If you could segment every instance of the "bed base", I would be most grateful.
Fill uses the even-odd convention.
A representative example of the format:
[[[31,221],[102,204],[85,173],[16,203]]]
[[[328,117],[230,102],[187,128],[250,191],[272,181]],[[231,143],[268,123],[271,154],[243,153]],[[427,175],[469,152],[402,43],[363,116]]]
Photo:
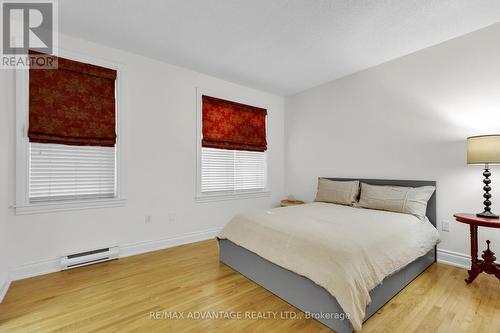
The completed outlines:
[[[219,239],[220,261],[237,271],[295,307],[306,313],[327,315],[316,319],[338,333],[350,333],[354,330],[348,318],[342,319],[345,314],[335,298],[322,287],[305,277],[283,268],[228,240]],[[372,301],[366,310],[365,321],[428,267],[436,261],[436,248],[419,258],[395,273],[385,278],[381,284],[370,292]]]
[[[228,240],[219,240],[220,250],[220,261],[227,265],[302,311],[311,313],[340,314],[344,313],[335,298],[323,288],[306,278],[274,264],[252,252],[237,245]],[[414,261],[397,272],[385,278],[381,284],[370,292],[372,301],[366,310],[365,321],[371,316],[422,272],[436,261],[437,254],[436,247],[430,252]],[[346,178],[326,178],[331,180],[342,181],[358,180],[373,185],[385,185],[414,187],[423,186],[436,186],[436,181],[408,180],[369,179]],[[338,333],[352,332],[353,328],[348,319],[324,318],[315,318]],[[428,201],[426,215],[434,227],[436,227],[436,191]]]

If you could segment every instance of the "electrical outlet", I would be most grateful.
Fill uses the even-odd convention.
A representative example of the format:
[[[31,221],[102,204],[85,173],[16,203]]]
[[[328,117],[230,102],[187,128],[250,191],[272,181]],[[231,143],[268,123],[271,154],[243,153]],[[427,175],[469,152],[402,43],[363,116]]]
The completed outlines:
[[[149,224],[152,223],[152,216],[150,215],[146,215],[145,218],[145,224]]]
[[[450,222],[447,220],[443,220],[442,223],[441,227],[442,231],[449,232],[450,230]]]
[[[169,213],[168,216],[168,221],[171,222],[175,222],[176,218],[176,217],[175,213]]]

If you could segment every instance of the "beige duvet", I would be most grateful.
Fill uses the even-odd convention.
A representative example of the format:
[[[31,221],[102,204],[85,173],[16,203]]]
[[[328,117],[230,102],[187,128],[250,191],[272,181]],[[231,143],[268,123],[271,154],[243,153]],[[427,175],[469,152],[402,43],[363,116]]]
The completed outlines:
[[[428,220],[422,221],[412,215],[344,206],[320,202],[291,207],[279,208],[253,213],[236,215],[220,233],[219,238],[229,240],[280,266],[306,277],[323,287],[335,297],[342,308],[349,316],[354,329],[360,331],[367,305],[371,302],[369,291],[381,283],[384,278],[430,251],[438,241],[438,233]]]

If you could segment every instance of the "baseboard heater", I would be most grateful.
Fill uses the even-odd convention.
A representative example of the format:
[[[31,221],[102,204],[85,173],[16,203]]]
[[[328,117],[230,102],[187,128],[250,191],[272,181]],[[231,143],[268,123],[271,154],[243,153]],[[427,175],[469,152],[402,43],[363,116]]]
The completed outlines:
[[[108,248],[104,248],[86,251],[78,253],[68,255],[61,257],[60,262],[62,270],[66,270],[79,267],[98,263],[113,260],[118,259],[119,253],[119,247],[110,247]]]

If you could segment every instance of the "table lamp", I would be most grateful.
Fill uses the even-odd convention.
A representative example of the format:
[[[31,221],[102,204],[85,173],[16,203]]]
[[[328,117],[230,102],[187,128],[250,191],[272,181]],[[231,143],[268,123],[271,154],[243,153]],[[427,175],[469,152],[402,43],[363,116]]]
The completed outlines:
[[[483,189],[485,192],[483,196],[485,200],[484,202],[484,212],[476,214],[478,217],[495,218],[499,218],[499,216],[491,212],[491,195],[490,193],[491,189],[490,185],[492,180],[488,178],[491,176],[489,165],[495,163],[500,163],[500,135],[487,135],[468,137],[467,140],[467,164],[485,164],[483,175],[485,177],[483,181],[484,185]]]

